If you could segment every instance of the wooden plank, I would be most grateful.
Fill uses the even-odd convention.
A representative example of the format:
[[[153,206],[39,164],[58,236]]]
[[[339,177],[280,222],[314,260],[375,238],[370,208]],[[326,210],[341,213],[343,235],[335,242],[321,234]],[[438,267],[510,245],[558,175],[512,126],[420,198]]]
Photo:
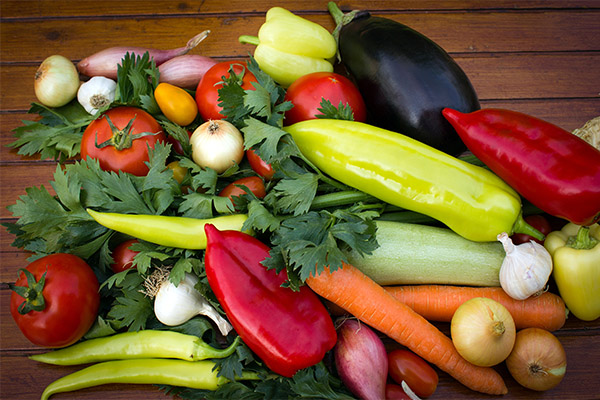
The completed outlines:
[[[262,15],[236,15],[226,18],[207,16],[190,17],[178,16],[162,17],[99,19],[95,18],[58,20],[7,21],[0,26],[4,49],[2,57],[2,63],[29,62],[38,63],[51,54],[61,54],[73,60],[78,60],[104,48],[114,46],[139,46],[166,49],[184,46],[188,39],[197,33],[207,29],[211,30],[210,36],[192,52],[209,56],[243,57],[253,50],[251,46],[238,43],[238,36],[244,34],[255,35],[265,19]],[[545,10],[541,11],[504,12],[432,13],[385,14],[385,16],[403,23],[431,38],[450,53],[508,52],[585,51],[600,51],[600,41],[595,39],[600,36],[600,10],[581,13]],[[334,27],[330,15],[320,14],[306,16],[330,30]]]
[[[162,0],[149,2],[140,0],[136,1],[125,2],[118,0],[107,0],[100,2],[89,0],[81,0],[76,2],[68,0],[46,0],[40,1],[6,0],[1,3],[0,13],[3,19],[19,19],[44,17],[85,16],[108,15],[112,16],[125,15],[151,15],[229,13],[233,10],[246,13],[263,13],[271,7],[277,5],[295,12],[326,12],[326,3],[318,0],[307,0],[301,2],[289,0],[281,0],[276,3],[269,1],[260,1],[232,0],[225,2],[214,0],[204,1],[198,4],[190,1],[177,1]],[[497,0],[493,2],[478,0],[464,1],[442,0],[404,0],[391,3],[387,1],[376,0],[368,2],[368,9],[377,11],[394,10],[456,10],[527,9],[598,8],[598,3],[593,0],[544,0],[530,1],[508,0]],[[349,10],[357,8],[357,1],[336,1],[342,9]]]
[[[454,57],[470,79],[481,101],[494,100],[557,99],[577,99],[584,98],[599,99],[599,88],[589,82],[597,82],[600,75],[600,52],[589,53],[565,53],[555,54],[537,53],[517,54],[509,53],[473,56],[462,55]],[[35,72],[35,66],[20,66],[1,67],[0,72],[1,86],[0,101],[4,110],[17,111],[26,111],[35,99],[32,88],[23,90],[23,82],[32,82],[32,77]]]

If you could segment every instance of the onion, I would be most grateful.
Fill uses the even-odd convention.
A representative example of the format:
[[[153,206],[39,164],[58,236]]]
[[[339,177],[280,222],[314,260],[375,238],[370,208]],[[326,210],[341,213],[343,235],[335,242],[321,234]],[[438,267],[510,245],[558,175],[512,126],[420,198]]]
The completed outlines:
[[[36,71],[34,84],[35,94],[40,103],[49,107],[60,107],[65,105],[75,98],[80,85],[79,76],[76,67],[70,60],[63,56],[59,55],[52,55],[44,60]]]
[[[217,61],[209,57],[192,54],[185,54],[173,58],[161,64],[158,68],[160,75],[159,81],[171,84],[181,88],[195,90],[198,84],[208,69],[217,64]]]
[[[98,76],[103,76],[111,79],[116,80],[118,67],[126,53],[135,54],[141,57],[144,53],[148,52],[151,59],[154,59],[155,64],[158,66],[174,57],[185,54],[198,45],[203,40],[207,37],[210,31],[206,30],[196,35],[187,42],[186,46],[174,49],[164,50],[140,47],[111,47],[100,51],[82,59],[76,66],[80,73],[89,77]]]
[[[506,364],[510,373],[518,383],[527,388],[538,391],[542,391],[550,389],[558,385],[563,378],[566,372],[566,354],[563,347],[558,339],[549,331],[537,328],[527,328],[518,332],[513,350],[506,360]]]
[[[351,392],[360,398],[366,400],[376,400],[385,399],[385,394],[388,369],[388,361],[386,351],[382,341],[368,326],[352,319],[346,319],[337,330],[338,340],[334,349],[334,355],[336,367],[341,379]]]
[[[468,300],[455,311],[451,321],[451,335],[454,345],[461,356],[473,364],[487,367],[495,365],[505,360],[511,352],[515,341],[516,331],[514,322],[510,313],[501,303],[488,298],[479,297]]]
[[[244,141],[241,133],[234,125],[224,120],[209,120],[201,125],[195,130],[190,139],[190,143],[192,147],[192,157],[195,163],[204,168],[210,168],[214,170],[219,174],[224,172],[229,168],[241,162],[244,154]]]

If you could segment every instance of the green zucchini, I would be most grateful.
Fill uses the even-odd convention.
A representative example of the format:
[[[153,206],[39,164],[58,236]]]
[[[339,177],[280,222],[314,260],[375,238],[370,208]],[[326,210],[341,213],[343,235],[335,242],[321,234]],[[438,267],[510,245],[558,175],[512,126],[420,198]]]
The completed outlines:
[[[390,221],[377,220],[377,240],[380,246],[370,255],[362,256],[353,251],[348,253],[348,262],[357,268],[381,285],[420,284],[443,284],[481,286],[499,286],[499,271],[505,256],[505,252],[500,242],[477,242],[466,239],[446,228]]]

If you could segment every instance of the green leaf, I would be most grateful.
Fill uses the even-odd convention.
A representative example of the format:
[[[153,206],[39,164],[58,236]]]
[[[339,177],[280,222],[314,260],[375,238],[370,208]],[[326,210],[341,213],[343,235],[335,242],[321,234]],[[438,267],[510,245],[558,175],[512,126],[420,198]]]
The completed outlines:
[[[320,112],[314,116],[320,119],[334,119],[343,120],[354,121],[354,116],[353,111],[349,104],[347,103],[344,105],[341,100],[339,104],[336,108],[329,100],[323,99],[321,100],[320,107],[316,110]]]
[[[123,291],[123,296],[117,297],[113,306],[107,315],[112,321],[116,329],[121,329],[126,328],[130,331],[137,331],[145,328],[147,319],[153,315],[153,308],[151,300],[137,290],[132,289]],[[133,276],[133,274],[128,276]]]
[[[277,199],[276,204],[276,208],[283,213],[291,213],[296,216],[307,212],[310,208],[312,201],[316,194],[319,180],[317,175],[309,173],[305,173],[289,178],[280,180],[269,194],[269,197],[273,196]]]
[[[268,209],[258,200],[253,200],[248,205],[248,219],[245,221],[242,229],[244,230],[254,229],[263,232],[273,232],[280,226],[281,220],[270,213]]]

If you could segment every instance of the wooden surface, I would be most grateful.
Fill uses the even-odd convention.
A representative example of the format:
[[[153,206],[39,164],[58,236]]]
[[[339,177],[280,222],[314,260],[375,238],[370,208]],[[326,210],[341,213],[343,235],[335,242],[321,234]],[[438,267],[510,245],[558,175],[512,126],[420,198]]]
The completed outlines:
[[[400,21],[433,39],[453,56],[469,76],[484,106],[508,108],[534,115],[572,131],[600,113],[600,2],[596,0],[522,0],[472,1],[428,0],[385,1],[344,1],[338,3],[343,10],[368,9],[373,13]],[[6,207],[14,203],[27,187],[47,185],[56,167],[55,162],[21,157],[5,146],[13,141],[12,132],[27,117],[28,104],[34,100],[33,76],[40,62],[49,55],[60,54],[76,61],[105,47],[123,45],[171,48],[183,46],[191,36],[208,28],[212,33],[193,53],[224,59],[245,57],[252,48],[238,43],[237,37],[242,34],[256,34],[268,7],[279,5],[332,29],[333,23],[326,10],[326,1],[309,0],[272,2],[239,0],[222,1],[71,1],[65,0],[11,1],[3,0],[0,4],[1,55],[0,62],[0,222],[14,222]],[[38,399],[46,384],[78,368],[47,366],[28,360],[26,356],[41,351],[23,337],[10,316],[8,301],[11,293],[6,284],[16,279],[17,269],[26,265],[27,254],[11,246],[13,238],[2,226],[0,242],[0,375],[0,399]],[[509,391],[505,399],[595,399],[600,397],[600,321],[585,323],[570,317],[565,327],[556,333],[568,353],[567,376],[557,388],[541,394],[521,388],[502,366],[496,368],[505,378]],[[114,385],[57,395],[56,399],[158,399],[166,397],[153,386]],[[444,373],[440,373],[440,384],[432,399],[488,398],[465,388]]]

